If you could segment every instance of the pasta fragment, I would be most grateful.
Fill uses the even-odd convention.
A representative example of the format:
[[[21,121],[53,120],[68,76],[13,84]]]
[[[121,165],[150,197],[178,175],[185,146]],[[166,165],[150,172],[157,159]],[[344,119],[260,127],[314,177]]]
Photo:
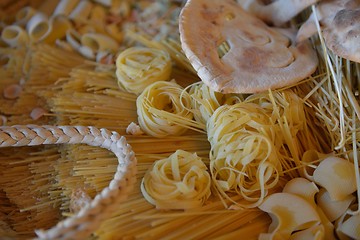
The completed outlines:
[[[266,239],[290,239],[291,234],[296,231],[304,230],[319,225],[321,221],[320,217],[314,207],[307,201],[301,197],[294,194],[286,193],[274,193],[266,198],[259,208],[269,214],[273,220],[269,227],[269,233],[264,234],[260,234],[259,239],[265,240]]]
[[[152,167],[145,175],[141,183],[141,191],[145,199],[150,203],[154,205],[159,209],[189,209],[202,206],[209,197],[211,193],[210,188],[210,176],[205,165],[196,153],[190,153],[182,150],[178,150],[167,158],[155,161]]]
[[[26,46],[29,42],[29,37],[27,33],[24,29],[19,26],[15,25],[9,25],[11,26],[7,26],[2,30],[1,35],[1,39],[7,44],[11,47],[22,47]]]
[[[130,47],[119,54],[116,60],[116,73],[119,85],[124,88],[128,91],[132,93],[139,94],[149,85],[157,81],[165,81],[169,80],[172,68],[171,60],[169,55],[166,51],[153,48],[139,47]]]
[[[182,123],[192,120],[193,114],[188,110],[191,106],[191,100],[187,93],[183,94],[183,88],[174,82],[162,81],[158,81],[147,87],[137,98],[136,102],[139,125],[144,132],[150,135],[158,138],[173,135],[181,135],[189,129]],[[182,93],[182,98],[179,97]]]
[[[340,201],[346,198],[357,190],[357,183],[354,170],[354,164],[344,159],[332,156],[330,156],[323,160],[317,167],[314,172],[314,181],[319,185],[325,188],[329,194],[332,200]]]

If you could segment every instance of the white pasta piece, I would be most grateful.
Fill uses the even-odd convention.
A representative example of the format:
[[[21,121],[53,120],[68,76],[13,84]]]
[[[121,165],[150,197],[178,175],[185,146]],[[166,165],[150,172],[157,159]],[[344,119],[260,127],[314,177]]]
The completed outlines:
[[[128,134],[135,135],[141,135],[145,133],[141,130],[140,126],[133,122],[131,122],[128,126],[126,130],[127,135]]]
[[[315,183],[325,188],[329,193],[331,199],[335,201],[343,200],[344,199],[357,190],[357,183],[354,168],[354,164],[344,159],[332,156],[323,160],[315,170],[313,175]]]
[[[315,209],[316,207],[315,196],[319,191],[319,190],[315,183],[308,180],[304,178],[295,178],[291,180],[283,187],[283,192],[297,195],[303,198],[309,202]]]
[[[110,7],[112,4],[113,0],[94,0],[94,1],[107,7]]]
[[[351,194],[345,197],[344,199],[338,201],[330,199],[330,194],[323,188],[321,188],[316,198],[318,206],[320,207],[330,221],[332,222],[336,220],[346,212],[349,207],[355,199],[355,197]]]
[[[324,226],[320,224],[321,225],[316,225],[301,231],[298,231],[291,235],[292,236],[288,239],[291,240],[319,240],[326,239],[325,236],[325,231]],[[328,238],[327,240],[329,240]]]
[[[320,239],[332,240],[336,240],[337,239],[335,235],[335,228],[333,223],[328,219],[326,215],[323,211],[319,206],[316,206],[316,210],[319,215],[321,220],[321,224],[324,228],[324,237]]]
[[[94,60],[96,58],[96,54],[93,49],[87,46],[81,46],[77,49],[80,54],[85,57],[89,59]]]
[[[303,155],[301,161],[306,164],[309,165],[299,169],[300,172],[302,176],[311,181],[314,181],[313,173],[315,168],[316,168],[316,165],[311,163],[317,162],[321,159],[327,158],[325,157],[328,155],[326,155],[314,150],[307,150]]]
[[[320,217],[314,207],[303,198],[293,194],[287,193],[275,193],[268,196],[259,207],[262,210],[268,213],[272,217],[272,222],[269,227],[269,233],[265,234],[260,234],[259,239],[289,239],[292,233],[296,231],[300,231],[319,225],[321,221]]]
[[[17,47],[26,46],[29,42],[29,37],[27,33],[24,29],[19,26],[15,25],[9,25],[11,26],[7,26],[2,30],[1,35],[1,37],[2,41],[3,41],[11,47]]]
[[[193,114],[189,111],[191,104],[191,100],[189,95],[185,93],[183,95],[183,88],[174,82],[164,81],[158,81],[147,87],[137,98],[136,105],[137,107],[138,121],[141,128],[145,133],[155,137],[164,137],[172,135],[180,135],[187,131],[186,126],[182,125],[182,122],[193,119]],[[179,98],[181,94],[183,98]]]
[[[169,54],[165,51],[157,49],[152,48],[138,47],[132,47],[127,49],[119,54],[116,60],[116,73],[119,84],[129,92],[139,94],[149,85],[157,81],[165,81],[169,80],[171,74],[172,66],[171,60]]]
[[[202,162],[201,158],[196,155],[196,153],[190,153],[182,150],[178,150],[166,159],[157,160],[145,175],[141,183],[141,191],[146,200],[150,203],[154,205],[159,209],[189,209],[202,206],[209,197],[211,193],[210,188],[211,183],[209,174],[207,171],[206,165]]]
[[[30,19],[26,26],[26,29],[28,33],[31,40],[35,42],[40,41],[46,38],[47,36],[51,31],[51,25],[48,18],[45,14],[41,13],[37,13]]]
[[[84,22],[89,16],[93,7],[93,5],[90,1],[86,0],[81,0],[76,7],[72,11],[69,15],[69,18],[73,20],[79,20]]]
[[[22,8],[16,13],[15,18],[15,24],[21,26],[25,26],[27,22],[31,19],[32,16],[36,14],[36,10],[33,8],[29,6],[27,6]]]
[[[119,49],[119,44],[113,39],[103,34],[97,33],[86,33],[81,36],[80,41],[82,45],[87,47],[91,49],[95,53],[100,51],[109,52],[115,52]]]
[[[53,13],[53,16],[62,15],[67,16],[71,15],[70,14],[77,5],[78,5],[79,1],[80,0],[61,0],[58,4]]]
[[[339,223],[337,229],[336,229],[338,234],[341,233],[352,239],[360,239],[360,234],[359,230],[360,226],[360,214],[354,214],[356,215],[352,215],[344,220],[344,221]],[[343,235],[341,239],[343,239],[346,237],[344,236]]]

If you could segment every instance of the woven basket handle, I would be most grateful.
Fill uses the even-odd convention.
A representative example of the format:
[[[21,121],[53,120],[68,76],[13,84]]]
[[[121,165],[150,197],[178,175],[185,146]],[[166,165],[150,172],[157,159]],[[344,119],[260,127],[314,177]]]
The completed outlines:
[[[0,127],[0,147],[33,146],[47,144],[85,144],[104,148],[109,150],[115,154],[118,159],[118,166],[115,174],[108,187],[104,188],[93,200],[76,214],[60,222],[55,226],[48,230],[35,230],[39,239],[83,239],[89,236],[99,225],[103,220],[111,216],[111,215],[120,202],[125,200],[132,189],[136,179],[136,159],[134,153],[124,137],[115,132],[112,132],[105,129],[99,129],[94,127],[74,126],[45,126],[27,125],[25,126],[20,125],[8,127]]]

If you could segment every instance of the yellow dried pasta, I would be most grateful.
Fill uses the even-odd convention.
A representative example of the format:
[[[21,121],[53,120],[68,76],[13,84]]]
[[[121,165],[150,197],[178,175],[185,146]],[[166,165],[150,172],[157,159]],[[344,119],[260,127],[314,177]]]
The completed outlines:
[[[153,48],[141,47],[130,47],[119,54],[116,60],[116,66],[117,68],[116,73],[119,85],[123,88],[132,93],[139,94],[149,85],[154,82],[159,81],[164,81],[169,80],[172,68],[171,60],[169,54],[165,51]]]
[[[145,199],[150,203],[154,205],[159,209],[188,209],[202,206],[209,197],[211,193],[210,189],[211,179],[206,166],[201,159],[196,153],[190,153],[182,150],[178,150],[167,158],[156,161],[151,168],[145,175],[141,184],[141,191]]]
[[[207,123],[208,139],[211,145],[210,158],[210,169],[213,182],[216,188],[223,197],[232,201],[236,206],[243,207],[255,207],[259,205],[267,194],[269,190],[277,185],[281,171],[281,165],[278,159],[277,150],[274,144],[276,134],[276,126],[271,121],[269,117],[264,110],[255,104],[241,102],[231,106],[227,105],[223,105],[217,109]],[[232,200],[231,194],[241,195],[247,202],[245,205]]]
[[[193,114],[188,110],[191,106],[191,101],[190,97],[187,93],[183,93],[183,88],[174,82],[162,81],[158,81],[147,87],[138,97],[136,102],[139,125],[143,131],[149,135],[156,137],[165,137],[171,135],[181,135],[189,128],[185,125],[193,120]],[[181,93],[182,97],[180,98]]]

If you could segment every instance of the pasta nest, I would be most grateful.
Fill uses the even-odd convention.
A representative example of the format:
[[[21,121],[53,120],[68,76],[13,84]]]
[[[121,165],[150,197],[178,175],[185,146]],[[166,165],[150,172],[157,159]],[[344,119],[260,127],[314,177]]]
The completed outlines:
[[[139,125],[144,132],[152,136],[161,138],[171,135],[180,135],[186,131],[187,131],[186,122],[193,119],[193,115],[189,109],[191,109],[191,101],[190,97],[183,89],[183,88],[174,82],[162,81],[158,81],[147,87],[138,97],[136,102]]]
[[[169,80],[171,75],[172,65],[170,57],[168,52],[159,49],[143,47],[130,47],[119,54],[116,61],[116,75],[120,86],[129,92],[139,94],[149,85],[157,81],[164,81]]]
[[[267,194],[268,190],[276,186],[278,182],[281,170],[281,166],[275,145],[277,128],[263,109],[258,104],[241,102],[231,106],[227,105],[223,105],[216,110],[207,123],[207,129],[208,139],[211,145],[210,158],[210,169],[213,181],[216,188],[222,196],[231,200],[228,193],[232,192],[240,195],[250,203],[246,207],[254,207],[261,203],[263,199]]]
[[[151,169],[145,174],[141,184],[141,191],[147,201],[154,205],[159,209],[188,209],[202,206],[209,197],[211,193],[210,189],[211,181],[206,165],[203,162],[195,153],[190,153],[182,150],[178,150],[167,158],[155,161]]]
[[[219,92],[214,91],[207,85],[202,82],[200,82],[190,85],[189,91],[192,101],[193,106],[192,110],[196,121],[206,125],[207,120],[209,119],[216,109],[222,105],[228,104],[231,105],[240,102],[244,100],[242,94],[223,94]]]

